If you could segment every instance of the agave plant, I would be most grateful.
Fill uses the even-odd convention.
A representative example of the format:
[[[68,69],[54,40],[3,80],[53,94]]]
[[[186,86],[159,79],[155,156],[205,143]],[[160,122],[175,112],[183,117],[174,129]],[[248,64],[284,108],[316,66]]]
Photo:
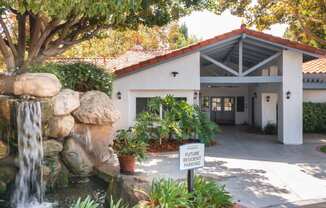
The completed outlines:
[[[99,206],[98,202],[97,204],[94,200],[92,200],[90,196],[88,196],[84,199],[78,198],[77,202],[73,204],[70,208],[98,208]]]
[[[128,208],[128,205],[123,203],[122,199],[117,200],[119,201],[114,201],[111,195],[109,206],[108,208]]]

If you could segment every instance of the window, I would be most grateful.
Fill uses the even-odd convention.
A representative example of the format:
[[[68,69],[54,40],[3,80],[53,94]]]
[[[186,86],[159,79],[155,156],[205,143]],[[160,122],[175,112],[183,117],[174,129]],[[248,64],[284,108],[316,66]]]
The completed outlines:
[[[227,112],[231,112],[232,110],[233,103],[233,101],[234,103],[233,98],[224,98],[224,111]]]
[[[221,99],[222,100],[221,98],[215,98],[217,97],[213,98],[212,97],[211,110],[214,111],[221,111],[222,109]]]
[[[153,97],[137,97],[136,100],[136,116],[143,112],[147,111],[148,109],[148,105],[151,99],[155,98]],[[187,101],[187,98],[185,97],[175,97],[176,102]],[[163,110],[163,115],[164,113],[164,108]],[[160,113],[158,112],[157,112],[158,114]]]
[[[148,104],[150,99],[152,98],[145,97],[143,98],[137,97],[136,100],[136,115],[138,115],[143,112],[147,110],[148,110],[147,107]]]
[[[202,107],[201,105],[202,109],[210,108],[209,107],[209,96],[204,96],[202,99]]]
[[[244,96],[241,96],[237,97],[237,112],[244,112],[244,107],[245,109],[244,102]]]

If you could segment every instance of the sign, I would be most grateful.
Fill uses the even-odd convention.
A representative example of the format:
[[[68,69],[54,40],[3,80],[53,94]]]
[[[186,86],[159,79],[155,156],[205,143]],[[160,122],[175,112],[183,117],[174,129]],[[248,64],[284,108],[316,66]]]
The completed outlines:
[[[198,168],[204,167],[204,153],[205,145],[201,143],[195,143],[191,144],[188,144],[180,146],[179,153],[181,154],[179,155],[180,161],[180,170],[190,170]]]

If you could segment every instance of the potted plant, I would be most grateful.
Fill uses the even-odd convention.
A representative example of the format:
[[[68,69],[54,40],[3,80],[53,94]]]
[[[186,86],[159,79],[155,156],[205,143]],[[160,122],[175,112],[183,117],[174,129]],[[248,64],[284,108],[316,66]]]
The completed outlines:
[[[120,172],[126,174],[134,174],[135,172],[136,164],[136,160],[141,160],[145,158],[146,148],[147,150],[147,145],[144,141],[144,140],[138,138],[133,128],[129,128],[128,130],[122,129],[123,130],[118,130],[116,138],[114,141],[113,148],[117,154],[118,156],[120,167]]]

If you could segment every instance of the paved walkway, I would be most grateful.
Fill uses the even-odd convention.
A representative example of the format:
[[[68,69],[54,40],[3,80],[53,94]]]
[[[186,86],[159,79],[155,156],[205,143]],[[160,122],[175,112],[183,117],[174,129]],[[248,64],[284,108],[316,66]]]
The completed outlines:
[[[326,136],[318,135],[305,135],[305,144],[296,146],[278,144],[276,137],[249,133],[242,128],[238,127],[224,127],[223,132],[217,136],[218,145],[206,148],[205,167],[196,172],[218,182],[219,183],[225,185],[226,188],[239,203],[250,208],[291,207],[299,207],[308,203],[301,203],[310,200],[308,204],[319,203],[326,200],[326,155],[315,150],[322,144],[326,144]],[[185,178],[186,173],[178,170],[178,153],[171,153],[152,156],[146,161],[141,164],[138,171],[145,172],[150,178],[165,177],[171,177],[177,179],[181,179]]]

